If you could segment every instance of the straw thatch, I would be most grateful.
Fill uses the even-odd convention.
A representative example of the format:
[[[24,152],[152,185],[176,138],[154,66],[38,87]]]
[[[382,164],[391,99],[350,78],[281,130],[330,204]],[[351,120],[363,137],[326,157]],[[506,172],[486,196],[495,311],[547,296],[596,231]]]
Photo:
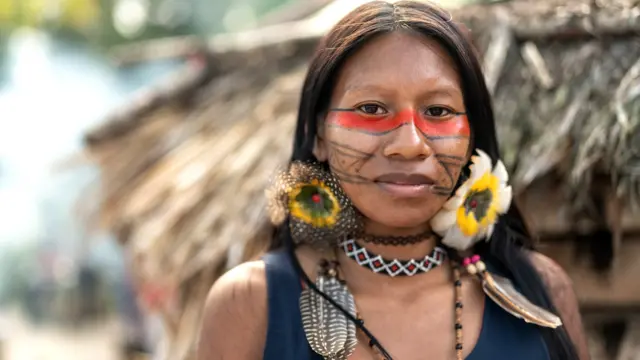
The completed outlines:
[[[136,273],[143,283],[152,282],[176,290],[174,298],[162,310],[171,335],[172,359],[183,359],[193,341],[203,300],[214,279],[227,268],[259,253],[268,240],[270,227],[265,216],[263,190],[273,170],[287,159],[290,151],[300,88],[308,59],[323,29],[304,27],[300,22],[241,36],[218,37],[207,43],[191,43],[186,46],[206,54],[205,60],[191,65],[175,78],[139,96],[126,108],[86,135],[87,151],[103,170],[101,224],[115,233],[134,255]],[[542,2],[510,2],[466,7],[453,11],[454,18],[467,24],[484,59],[487,81],[494,95],[502,151],[518,191],[523,194],[541,178],[551,178],[561,190],[559,201],[573,209],[568,214],[581,214],[594,202],[595,180],[604,178],[608,188],[627,204],[640,202],[640,43],[640,0],[550,0]]]

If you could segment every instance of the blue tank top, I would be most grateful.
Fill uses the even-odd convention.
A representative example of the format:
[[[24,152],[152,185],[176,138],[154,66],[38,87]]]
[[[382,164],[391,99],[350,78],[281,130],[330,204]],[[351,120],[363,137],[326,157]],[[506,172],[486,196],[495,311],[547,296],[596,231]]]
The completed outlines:
[[[265,263],[268,297],[268,327],[263,360],[322,360],[321,356],[313,352],[307,342],[302,325],[298,302],[302,285],[289,256],[286,251],[277,251],[266,254],[262,259]],[[509,314],[487,297],[484,309],[482,328],[475,347],[465,360],[549,360],[548,352],[541,334],[536,325],[529,324]]]

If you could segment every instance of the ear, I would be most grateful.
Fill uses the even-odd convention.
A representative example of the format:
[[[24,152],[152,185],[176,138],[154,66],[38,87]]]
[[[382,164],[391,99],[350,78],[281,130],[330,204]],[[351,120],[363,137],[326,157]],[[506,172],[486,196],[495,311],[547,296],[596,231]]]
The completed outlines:
[[[320,133],[317,134],[314,144],[313,153],[317,160],[321,162],[324,162],[328,160],[328,150],[326,144],[326,142]]]
[[[324,122],[323,120],[319,115],[317,123],[317,128],[316,137],[314,143],[313,153],[317,160],[321,162],[324,162],[328,160],[328,151],[327,144],[325,139]]]
[[[473,138],[470,138],[469,144],[466,156],[466,163],[468,163],[473,155],[475,151]]]

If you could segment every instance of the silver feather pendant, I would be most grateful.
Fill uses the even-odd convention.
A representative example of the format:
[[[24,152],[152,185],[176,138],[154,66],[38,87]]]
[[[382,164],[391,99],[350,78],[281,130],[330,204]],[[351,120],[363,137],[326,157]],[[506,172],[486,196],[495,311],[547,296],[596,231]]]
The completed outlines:
[[[300,299],[300,308],[303,326],[307,340],[312,350],[327,359],[336,360],[344,360],[354,351],[357,343],[355,324],[349,320],[344,313],[312,289],[307,287],[302,291]],[[354,299],[345,284],[338,279],[335,264],[326,263],[321,268],[315,282],[316,288],[333,300],[343,309],[355,316],[356,312]]]
[[[502,308],[514,316],[520,318],[529,323],[532,323],[544,327],[555,328],[562,325],[561,319],[554,314],[532,303],[520,293],[509,279],[484,271],[479,274],[482,281],[482,286],[486,295]]]

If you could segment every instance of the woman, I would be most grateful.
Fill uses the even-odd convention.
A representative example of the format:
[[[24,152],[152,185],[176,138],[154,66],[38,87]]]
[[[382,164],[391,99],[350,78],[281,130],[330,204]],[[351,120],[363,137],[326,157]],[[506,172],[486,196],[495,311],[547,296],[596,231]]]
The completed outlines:
[[[197,359],[378,359],[589,359],[576,300],[568,277],[554,262],[532,250],[529,234],[515,205],[510,206],[511,191],[499,156],[490,98],[474,50],[450,15],[432,5],[406,1],[396,3],[370,2],[348,14],[323,40],[312,61],[303,88],[290,172],[279,177],[273,198],[276,204],[273,219],[278,226],[271,251],[261,260],[239,265],[216,282],[207,300]]]

